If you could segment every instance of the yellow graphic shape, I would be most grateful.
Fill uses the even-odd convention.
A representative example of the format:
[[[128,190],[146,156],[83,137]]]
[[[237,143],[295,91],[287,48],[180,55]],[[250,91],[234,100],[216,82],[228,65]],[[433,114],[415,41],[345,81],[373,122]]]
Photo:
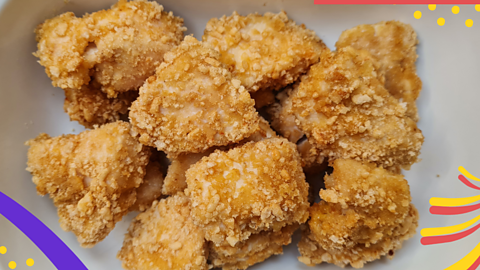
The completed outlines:
[[[8,265],[10,267],[8,268],[15,269],[17,265],[16,266],[16,262],[12,261],[10,261]]]
[[[434,11],[436,8],[436,4],[429,4],[428,7],[429,10]]]
[[[472,19],[468,19],[465,21],[465,25],[468,27],[472,27],[473,25],[473,20]]]
[[[26,262],[27,266],[33,266],[34,264],[34,260],[31,258],[27,259]]]
[[[421,11],[418,11],[418,10],[414,12],[414,18],[419,19],[420,19],[422,15]]]
[[[459,166],[458,169],[463,175],[472,180],[479,181],[480,183],[480,179],[474,176],[467,171],[463,166]],[[473,26],[473,22],[472,20],[472,24]]]
[[[454,264],[444,270],[461,270],[468,269],[476,260],[480,255],[480,242],[473,250],[460,260]]]
[[[4,246],[0,246],[0,254],[5,254],[7,252],[7,248]]]
[[[478,5],[475,5],[475,10],[479,12],[480,12],[480,4],[476,4]]]
[[[437,23],[439,26],[443,26],[445,23],[445,19],[442,17],[441,17],[437,19]]]
[[[458,14],[460,12],[460,8],[457,6],[453,6],[451,10],[453,14]]]
[[[476,196],[460,198],[448,198],[432,197],[429,202],[433,206],[461,206],[470,204],[480,200],[480,195],[476,195]]]
[[[456,225],[444,227],[430,228],[426,228],[421,230],[421,235],[424,237],[442,235],[450,234],[458,232],[467,228],[474,224],[479,220],[480,220],[480,215],[466,222]]]

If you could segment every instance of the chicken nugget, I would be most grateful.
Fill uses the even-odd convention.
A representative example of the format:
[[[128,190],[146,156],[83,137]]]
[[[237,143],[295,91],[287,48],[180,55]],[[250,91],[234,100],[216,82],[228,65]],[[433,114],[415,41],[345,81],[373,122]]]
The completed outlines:
[[[192,215],[195,223],[204,229],[206,233],[206,239],[218,245],[227,245],[234,246],[239,242],[248,239],[250,235],[268,230],[278,231],[286,225],[305,222],[308,217],[308,185],[301,167],[301,162],[295,145],[282,138],[273,138],[255,142],[250,142],[225,152],[218,150],[195,164],[186,172],[187,188],[184,193],[192,199]]]
[[[172,195],[184,190],[187,186],[185,172],[193,165],[204,157],[209,155],[218,149],[223,151],[228,150],[229,146],[225,147],[213,147],[202,153],[191,153],[181,154],[177,157],[173,158],[167,172],[163,186],[162,193],[166,195]],[[239,143],[229,147],[231,147],[252,141],[258,141],[270,138],[277,137],[276,133],[271,129],[269,124],[264,118],[260,117],[259,125],[256,132]]]
[[[93,128],[94,125],[101,125],[108,123],[115,122],[123,118],[128,117],[128,110],[132,103],[138,96],[138,91],[121,92],[116,98],[108,98],[106,94],[99,89],[92,88],[91,86],[82,86],[80,90],[74,89],[65,89],[65,95],[64,110],[69,116],[71,121],[76,121],[87,128]]]
[[[299,260],[308,265],[314,265],[322,262],[333,263],[343,268],[349,264],[355,268],[362,268],[364,264],[386,255],[392,258],[395,250],[401,248],[403,241],[413,236],[418,225],[418,212],[411,202],[409,186],[401,174],[396,174],[379,167],[372,163],[363,163],[358,161],[338,159],[333,162],[333,174],[325,176],[325,182],[326,190],[321,190],[320,195],[323,201],[315,204],[310,208],[309,230],[305,231],[299,246],[301,256]]]
[[[125,215],[136,200],[136,190],[142,182],[150,154],[149,149],[138,142],[130,134],[130,125],[125,122],[115,122],[93,130],[85,131],[77,135],[65,135],[53,138],[45,134],[41,134],[36,138],[25,143],[30,146],[28,153],[28,165],[27,169],[33,176],[33,181],[37,186],[37,192],[42,196],[49,193],[58,209],[59,221],[63,230],[74,232],[82,247],[91,247],[105,238],[115,225]]]
[[[411,26],[397,21],[384,21],[379,23],[368,25],[366,24],[357,26],[342,33],[336,44],[337,49],[349,46],[358,49],[363,49],[369,51],[375,59],[379,62],[380,66],[379,71],[385,74],[385,88],[396,98],[401,102],[407,102],[407,115],[417,122],[418,118],[417,108],[415,102],[419,95],[422,87],[422,83],[416,72],[416,68],[415,63],[418,57],[416,50],[416,46],[418,43],[417,35]]]
[[[140,134],[140,142],[166,152],[171,158],[183,153],[200,153],[214,146],[221,146],[237,142],[249,136],[255,132],[258,126],[259,117],[254,107],[254,102],[248,93],[238,80],[234,79],[231,74],[219,60],[219,53],[188,35],[182,43],[171,51],[165,54],[165,61],[159,67],[155,76],[150,77],[141,89],[139,98],[133,103],[129,114],[134,130]]]
[[[108,97],[116,97],[118,93],[138,89],[148,77],[154,74],[156,68],[162,61],[165,53],[180,43],[183,38],[183,33],[186,29],[183,25],[183,19],[176,17],[170,12],[165,12],[157,2],[141,0],[129,1],[121,0],[110,9],[100,11],[77,18],[71,11],[45,21],[36,30],[38,49],[34,55],[40,59],[39,63],[44,66],[47,74],[51,79],[53,85],[65,89],[74,89],[81,90],[83,85],[88,85],[92,80],[99,84],[102,91],[108,94]]]
[[[127,233],[122,247],[117,256],[122,262],[123,268],[129,270],[161,270],[165,269],[178,270],[208,270],[207,262],[208,252],[207,247],[202,230],[193,223],[190,215],[191,209],[188,198],[182,192],[176,195],[160,201],[155,201],[150,209],[138,215],[133,221]]]
[[[238,243],[233,247],[228,244],[226,245],[217,246],[212,242],[209,243],[209,259],[213,267],[221,267],[225,270],[247,269],[248,267],[263,261],[274,255],[278,255],[283,253],[283,246],[287,245],[291,243],[293,233],[300,227],[297,223],[292,225],[288,225],[279,231],[264,231],[257,234],[252,234],[248,239]]]
[[[400,167],[407,169],[417,161],[424,138],[414,121],[405,114],[406,110],[405,103],[399,103],[383,86],[378,77],[377,64],[367,51],[345,47],[336,52],[325,52],[322,56],[322,61],[312,67],[308,73],[293,90],[290,96],[291,107],[287,112],[296,117],[295,122],[306,134],[311,145],[318,150],[309,152],[318,154],[317,162],[321,163],[323,158],[330,160],[341,158],[369,161],[385,168],[395,168]]]
[[[319,61],[321,52],[327,47],[316,35],[314,31],[306,29],[304,25],[297,25],[293,20],[289,20],[286,13],[283,11],[277,14],[265,13],[263,16],[255,13],[247,16],[240,16],[236,11],[229,17],[224,16],[219,19],[213,18],[208,22],[202,40],[210,44],[221,53],[221,61],[227,64],[235,77],[239,79],[249,92],[254,92],[259,90],[272,89],[278,90],[296,81],[299,76],[306,72],[311,65]]]

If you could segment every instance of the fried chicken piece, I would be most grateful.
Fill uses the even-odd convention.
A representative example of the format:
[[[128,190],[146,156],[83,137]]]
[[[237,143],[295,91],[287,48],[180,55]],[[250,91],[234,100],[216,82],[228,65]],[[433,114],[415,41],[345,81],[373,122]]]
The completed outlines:
[[[164,177],[162,171],[162,167],[159,160],[158,153],[152,148],[152,154],[150,157],[150,161],[146,168],[146,173],[142,183],[136,190],[136,199],[135,204],[130,207],[129,211],[139,211],[143,212],[151,206],[154,201],[161,197],[162,193],[162,189],[164,181]]]
[[[130,134],[130,125],[125,122],[115,122],[93,130],[85,131],[77,135],[65,135],[53,138],[45,134],[41,134],[36,138],[25,143],[30,146],[28,153],[28,165],[27,170],[33,174],[33,181],[37,186],[37,192],[42,196],[49,193],[58,209],[59,221],[62,228],[66,231],[73,231],[82,247],[91,247],[105,238],[115,225],[125,215],[136,200],[136,188],[140,186],[145,174],[150,152],[147,148],[135,140]]]
[[[247,269],[248,267],[263,261],[274,255],[278,255],[283,253],[283,246],[287,245],[291,243],[293,233],[299,228],[299,224],[293,224],[285,227],[278,231],[264,231],[257,234],[252,234],[248,239],[238,243],[233,247],[228,244],[226,245],[217,246],[211,242],[209,242],[209,259],[213,267],[221,267],[225,270]]]
[[[336,44],[337,49],[349,46],[358,49],[363,49],[369,51],[372,55],[380,64],[379,71],[385,74],[385,88],[396,98],[401,102],[407,102],[407,116],[411,117],[414,121],[418,121],[418,117],[417,108],[415,102],[419,95],[422,87],[422,83],[416,72],[416,68],[415,63],[418,57],[416,50],[416,46],[418,42],[417,36],[414,30],[410,25],[395,21],[386,21],[370,25],[360,25],[343,32]]]
[[[87,128],[93,128],[94,125],[101,125],[108,123],[115,122],[127,116],[130,105],[138,96],[138,91],[130,91],[121,93],[115,98],[108,98],[106,94],[99,89],[92,88],[91,86],[82,86],[81,90],[73,89],[65,89],[65,95],[64,110],[69,116],[71,121],[76,121]]]
[[[333,174],[325,176],[325,182],[326,190],[321,190],[320,195],[323,200],[310,208],[309,230],[304,233],[299,248],[301,254],[300,261],[311,266],[322,262],[333,263],[343,268],[349,264],[355,268],[362,268],[365,263],[378,259],[382,256],[387,255],[392,258],[395,250],[401,248],[403,241],[413,236],[418,225],[418,212],[411,203],[411,198],[408,184],[401,174],[396,174],[379,167],[372,163],[362,163],[358,161],[338,159],[333,162]]]
[[[127,233],[122,247],[117,256],[122,262],[123,268],[129,270],[161,270],[165,269],[178,270],[204,270],[208,269],[206,260],[208,256],[208,252],[207,247],[202,230],[193,223],[190,215],[191,209],[188,198],[182,192],[176,195],[153,203],[152,207],[145,212],[139,214],[133,221]]]
[[[291,107],[287,112],[295,116],[297,125],[306,133],[311,145],[318,150],[309,152],[319,155],[316,159],[319,164],[324,157],[330,160],[341,158],[346,158],[373,162],[385,168],[392,168],[401,167],[408,170],[417,160],[424,137],[412,119],[405,115],[405,103],[400,103],[384,88],[382,83],[377,79],[376,64],[367,51],[361,51],[348,47],[340,49],[337,53],[325,52],[322,56],[322,61],[311,68],[309,72],[294,89],[290,96]]]
[[[204,157],[209,155],[217,149],[223,151],[228,150],[229,146],[225,147],[213,147],[202,153],[193,153],[181,154],[172,160],[165,178],[162,193],[166,195],[172,195],[184,190],[187,186],[185,172],[194,164]],[[271,129],[269,124],[264,118],[260,117],[259,125],[256,132],[236,145],[252,141],[256,142],[265,139],[277,137],[276,133]]]
[[[254,92],[259,90],[272,89],[278,90],[296,81],[298,77],[306,72],[311,65],[319,61],[321,53],[326,47],[313,31],[306,29],[304,25],[297,25],[293,20],[289,20],[286,13],[283,11],[277,14],[265,13],[263,16],[255,13],[247,16],[240,16],[236,11],[229,17],[224,16],[219,19],[213,18],[208,22],[202,39],[221,53],[221,61],[227,64],[235,77],[239,79],[249,92]]]
[[[166,152],[171,158],[183,153],[200,153],[214,146],[221,146],[240,141],[254,133],[258,126],[259,117],[254,107],[254,102],[248,93],[238,80],[234,79],[231,74],[219,60],[219,53],[188,35],[181,44],[165,55],[165,60],[157,70],[156,75],[149,78],[146,83],[140,90],[140,97],[131,105],[130,118],[135,131],[139,133],[141,142]]]
[[[121,0],[110,9],[100,11],[77,18],[72,12],[68,12],[51,19],[47,20],[36,29],[38,49],[34,55],[40,59],[39,63],[44,66],[47,74],[51,79],[53,85],[65,89],[80,89],[91,82],[91,78],[101,86],[101,90],[107,93],[109,97],[116,97],[118,93],[138,89],[148,77],[154,74],[156,68],[163,60],[164,53],[170,50],[181,42],[183,38],[183,33],[186,29],[183,25],[183,19],[173,16],[172,12],[166,13],[158,3],[141,0],[129,1]]]
[[[226,245],[235,246],[238,242],[246,240],[253,234],[268,230],[278,231],[286,225],[305,222],[308,217],[308,185],[305,181],[305,176],[300,165],[300,159],[295,145],[282,138],[274,138],[256,142],[250,142],[232,149],[227,152],[217,151],[193,165],[186,173],[187,182],[188,186],[184,193],[192,200],[192,213],[194,222],[205,230],[207,240],[211,241],[217,245]]]

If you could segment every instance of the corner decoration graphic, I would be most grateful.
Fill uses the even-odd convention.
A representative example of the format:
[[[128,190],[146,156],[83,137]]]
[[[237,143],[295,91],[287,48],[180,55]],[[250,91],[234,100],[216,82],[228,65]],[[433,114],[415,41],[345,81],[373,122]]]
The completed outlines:
[[[57,235],[56,235],[43,223],[26,209],[3,193],[0,191],[0,213],[27,236],[49,259],[55,266],[59,270],[65,270],[69,269],[76,270],[88,270],[84,264],[80,260]],[[15,269],[16,263],[11,264],[12,262],[8,265],[11,269]]]
[[[468,236],[480,228],[480,223],[474,226],[472,226],[480,220],[480,214],[478,216],[470,220],[460,224],[445,227],[427,228],[421,230],[421,243],[424,245],[429,245],[453,242]],[[473,204],[480,201],[480,195],[475,196],[460,198],[442,198],[434,197],[430,199],[430,213],[436,215],[458,215],[472,212],[476,210],[480,209],[480,203]],[[460,260],[444,270],[475,270],[480,264],[480,242],[476,247]],[[469,173],[464,167],[460,166],[458,169],[461,174],[457,177],[461,182],[470,188],[480,190],[480,187],[473,184],[470,180],[480,182],[480,179]]]

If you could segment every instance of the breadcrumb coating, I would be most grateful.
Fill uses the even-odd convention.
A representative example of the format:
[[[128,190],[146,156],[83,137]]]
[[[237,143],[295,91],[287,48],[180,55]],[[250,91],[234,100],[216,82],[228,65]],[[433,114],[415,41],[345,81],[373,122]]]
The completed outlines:
[[[130,207],[129,211],[139,211],[143,212],[151,206],[154,201],[161,197],[164,180],[162,171],[162,167],[156,156],[155,150],[152,150],[152,154],[149,162],[146,168],[146,173],[142,183],[136,190],[136,199],[135,204]]]
[[[181,154],[173,159],[172,160],[165,178],[162,193],[166,195],[172,195],[184,190],[187,186],[185,173],[191,166],[200,160],[205,156],[208,156],[216,150],[226,151],[230,148],[237,146],[244,143],[252,141],[256,142],[265,139],[277,137],[276,133],[271,129],[269,124],[264,118],[260,117],[258,128],[253,134],[239,143],[225,147],[213,147],[202,153],[195,153]]]
[[[148,77],[154,74],[156,68],[162,61],[165,53],[180,43],[183,38],[183,33],[186,29],[183,25],[183,19],[173,16],[172,12],[165,12],[162,6],[153,1],[138,0],[132,1],[121,0],[107,10],[103,10],[77,18],[71,11],[45,21],[36,30],[38,49],[34,55],[40,59],[39,63],[44,66],[47,74],[51,79],[53,85],[65,89],[80,89],[92,80],[101,85],[101,90],[107,93],[109,97],[115,97],[120,92],[138,89]]]
[[[288,113],[295,116],[297,125],[304,131],[313,147],[318,149],[315,154],[321,155],[316,159],[320,164],[323,157],[331,160],[342,158],[347,158],[372,162],[385,168],[398,167],[409,169],[412,164],[416,162],[424,139],[423,135],[411,118],[405,115],[406,108],[405,103],[400,103],[383,87],[376,70],[376,63],[367,51],[356,50],[351,47],[340,48],[337,53],[325,52],[320,63],[313,66],[308,73],[294,89],[290,96],[291,108]]]
[[[259,90],[272,89],[278,90],[296,81],[298,77],[306,72],[311,65],[319,61],[321,52],[327,47],[316,35],[314,31],[306,29],[304,25],[297,25],[293,20],[289,20],[286,13],[283,11],[277,14],[266,13],[262,16],[256,13],[241,17],[236,11],[229,17],[224,16],[219,19],[213,18],[208,22],[202,40],[210,44],[221,53],[221,61],[227,64],[235,77],[239,79],[249,92],[254,92]]]
[[[301,162],[295,145],[284,139],[272,138],[257,142],[250,142],[225,152],[216,151],[195,164],[186,172],[187,184],[186,194],[192,200],[192,213],[194,222],[205,230],[207,240],[211,241],[217,245],[227,245],[234,246],[239,242],[248,239],[250,235],[268,230],[278,231],[284,226],[295,223],[304,223],[308,217],[308,185],[301,167]]]
[[[207,247],[202,230],[193,223],[190,215],[191,209],[188,198],[182,192],[176,195],[160,201],[155,201],[150,209],[138,215],[133,221],[125,237],[124,244],[117,256],[122,262],[123,268],[129,270],[161,270],[165,269],[178,270],[208,270],[207,262],[208,252]]]
[[[129,115],[135,131],[139,133],[141,142],[166,152],[171,157],[184,153],[200,153],[214,146],[221,146],[240,141],[255,132],[258,126],[259,117],[254,107],[254,103],[249,94],[237,79],[232,78],[231,74],[219,60],[219,53],[188,35],[182,43],[171,51],[165,54],[165,60],[159,67],[155,76],[150,77],[140,89],[140,96],[133,104]]]
[[[250,266],[262,262],[270,257],[274,255],[278,255],[283,253],[283,246],[287,245],[291,243],[293,233],[300,227],[297,223],[292,225],[288,225],[279,231],[264,231],[257,234],[252,234],[248,239],[238,243],[233,247],[229,245],[225,245],[217,246],[211,242],[209,242],[209,260],[213,267],[222,267],[223,270],[227,270],[246,269]]]
[[[85,131],[77,135],[64,135],[52,138],[46,134],[41,134],[36,138],[25,143],[29,145],[27,169],[33,176],[33,181],[37,186],[37,192],[42,196],[49,193],[58,209],[59,221],[63,230],[73,231],[82,247],[91,247],[105,238],[115,225],[125,215],[136,200],[136,188],[142,184],[150,154],[150,150],[131,137],[130,125],[125,122],[114,122],[93,130]]]
[[[417,108],[415,102],[419,95],[422,87],[422,83],[416,72],[416,68],[415,63],[418,57],[416,51],[416,47],[418,43],[417,35],[411,26],[397,21],[384,21],[379,23],[368,25],[366,24],[357,26],[342,33],[336,44],[337,49],[349,46],[358,49],[363,49],[369,51],[375,59],[379,62],[380,66],[379,71],[385,74],[385,88],[396,98],[401,102],[407,102],[407,115],[417,122],[418,118]]]
[[[402,242],[413,236],[418,225],[418,212],[411,203],[409,185],[401,174],[396,174],[379,167],[372,163],[362,163],[358,161],[338,159],[333,162],[333,174],[324,176],[326,189],[320,191],[320,195],[323,200],[310,208],[309,230],[305,231],[299,246],[301,256],[299,260],[308,265],[318,264],[322,262],[333,263],[343,268],[349,264],[355,268],[362,268],[365,263],[378,259],[382,256],[387,255],[392,258],[395,250],[401,248]]]
[[[64,110],[69,116],[71,121],[76,121],[87,128],[92,128],[96,125],[102,125],[108,123],[115,122],[127,116],[130,105],[138,96],[138,91],[130,91],[121,93],[115,98],[108,98],[106,94],[99,89],[92,88],[91,86],[82,86],[80,90],[74,89],[65,89],[65,95]]]

